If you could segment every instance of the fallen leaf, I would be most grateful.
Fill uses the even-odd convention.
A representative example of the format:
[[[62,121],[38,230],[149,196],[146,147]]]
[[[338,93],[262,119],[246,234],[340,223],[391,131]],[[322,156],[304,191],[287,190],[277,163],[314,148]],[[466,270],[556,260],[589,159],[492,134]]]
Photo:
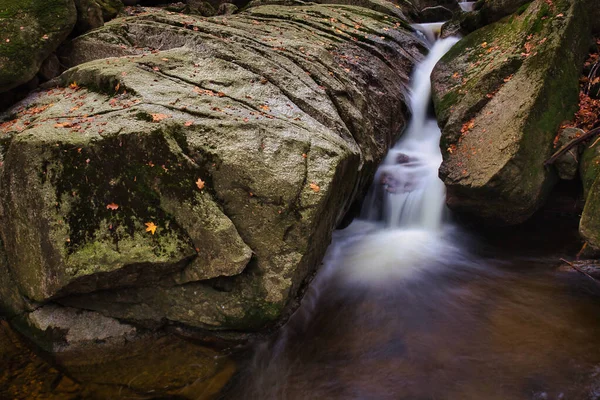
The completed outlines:
[[[320,191],[320,187],[316,184],[314,183],[310,183],[310,185],[309,185],[312,190],[316,193]]]
[[[73,81],[75,82],[72,82],[69,86],[69,88],[77,90],[78,88],[79,90],[79,87],[77,83],[78,82]]]
[[[107,204],[106,208],[110,210],[117,210],[119,207],[120,206],[115,203],[109,203],[111,204]]]
[[[155,113],[157,114],[151,114],[153,122],[158,122],[168,118],[170,118],[170,116],[165,114]]]
[[[188,127],[192,125],[193,125],[193,121],[186,121],[184,124],[184,126]]]
[[[471,119],[471,120],[463,124],[461,131],[462,134],[466,134],[466,133],[474,128],[475,124],[474,119]]]
[[[152,222],[148,222],[144,224],[147,226],[146,231],[147,232],[151,232],[153,236],[154,235],[157,228],[157,226]]]
[[[197,178],[199,179],[195,182],[199,190],[202,190],[204,188],[205,184],[205,182],[199,178]]]

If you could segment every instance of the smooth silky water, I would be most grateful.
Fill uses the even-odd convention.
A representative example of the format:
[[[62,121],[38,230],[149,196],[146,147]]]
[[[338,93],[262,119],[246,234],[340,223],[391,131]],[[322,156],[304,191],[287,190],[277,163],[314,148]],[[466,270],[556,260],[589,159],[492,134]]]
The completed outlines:
[[[430,74],[437,61],[457,40],[450,38],[435,42],[428,56],[414,71],[410,101],[413,117],[405,133],[378,170],[360,216],[344,230],[336,231],[322,266],[310,285],[299,309],[272,340],[258,344],[251,358],[243,362],[239,374],[222,397],[226,399],[390,399],[425,400],[600,399],[600,291],[594,282],[573,272],[555,272],[559,256],[553,247],[543,257],[519,254],[510,245],[487,249],[449,222],[444,203],[444,186],[437,175],[442,160],[439,149],[440,131],[430,111]],[[420,26],[431,39],[436,34]],[[528,239],[516,238],[526,248]]]

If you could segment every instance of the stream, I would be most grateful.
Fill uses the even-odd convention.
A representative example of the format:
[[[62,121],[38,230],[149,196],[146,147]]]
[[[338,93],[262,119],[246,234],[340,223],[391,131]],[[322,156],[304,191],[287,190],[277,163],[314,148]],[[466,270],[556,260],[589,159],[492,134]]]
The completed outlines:
[[[39,399],[97,399],[117,398],[140,399],[304,400],[308,399],[405,400],[600,400],[600,285],[577,272],[557,269],[561,258],[577,253],[577,219],[558,218],[549,222],[536,217],[520,227],[483,232],[460,226],[445,208],[445,188],[437,175],[442,158],[439,147],[440,133],[430,103],[430,74],[437,61],[458,41],[453,37],[435,41],[440,24],[422,24],[417,27],[432,44],[429,54],[413,73],[410,103],[412,118],[404,134],[377,171],[359,217],[344,229],[336,231],[321,267],[307,289],[299,308],[273,338],[254,344],[253,349],[232,360],[174,335],[130,345],[122,358],[89,370],[75,365],[79,378],[70,378],[47,357],[37,353],[4,322],[0,321],[0,398]],[[206,383],[200,377],[207,360],[220,365],[218,374]],[[168,388],[172,396],[156,395],[154,387]],[[190,378],[200,383],[188,385]]]
[[[360,216],[345,229],[336,231],[322,267],[310,285],[301,306],[273,340],[258,345],[224,396],[228,399],[390,399],[425,400],[600,399],[600,352],[596,342],[600,334],[600,292],[594,282],[576,274],[548,269],[557,259],[550,258],[559,248],[535,247],[525,230],[515,235],[509,252],[497,241],[476,239],[452,223],[445,208],[445,187],[438,177],[438,169],[442,159],[439,148],[440,131],[432,115],[430,96],[430,73],[437,62],[458,39],[448,38],[434,42],[427,57],[414,71],[410,96],[412,119],[405,133],[378,170]],[[422,24],[417,27],[431,41],[439,24]],[[520,240],[531,245],[524,252],[517,249]],[[548,251],[548,258],[539,257],[540,251]],[[535,235],[546,234],[534,227]]]

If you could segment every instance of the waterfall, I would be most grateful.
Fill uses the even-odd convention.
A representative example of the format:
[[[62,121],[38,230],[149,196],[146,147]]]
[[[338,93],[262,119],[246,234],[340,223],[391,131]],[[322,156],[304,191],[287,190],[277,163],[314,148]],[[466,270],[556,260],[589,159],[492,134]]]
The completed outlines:
[[[364,203],[360,219],[356,220],[343,232],[336,233],[330,251],[344,255],[326,267],[338,271],[346,280],[363,284],[383,283],[415,276],[428,265],[442,266],[439,258],[461,252],[444,234],[445,186],[438,176],[438,170],[442,160],[439,144],[441,133],[436,121],[429,111],[431,102],[431,72],[441,57],[457,42],[457,37],[434,41],[427,58],[415,68],[409,95],[412,117],[404,134],[390,152],[376,173],[374,182]],[[437,26],[421,24],[415,27],[426,37],[434,36],[432,30]]]
[[[407,129],[402,138],[390,152],[378,170],[362,214],[366,219],[373,220],[381,218],[385,221],[385,225],[392,228],[421,228],[429,230],[439,230],[441,226],[445,201],[445,187],[438,177],[438,170],[442,160],[439,144],[441,134],[435,119],[427,114],[431,98],[431,90],[430,75],[435,65],[458,39],[452,38],[436,41],[427,57],[417,68],[414,73],[410,90],[410,106],[412,118]]]

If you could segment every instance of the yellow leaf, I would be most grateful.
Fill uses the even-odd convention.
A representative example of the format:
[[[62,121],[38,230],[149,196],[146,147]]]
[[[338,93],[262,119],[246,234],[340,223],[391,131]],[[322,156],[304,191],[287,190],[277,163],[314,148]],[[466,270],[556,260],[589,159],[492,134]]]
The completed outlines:
[[[147,232],[151,232],[153,236],[154,235],[157,228],[157,226],[152,222],[148,222],[144,224],[147,226],[146,231]]]

